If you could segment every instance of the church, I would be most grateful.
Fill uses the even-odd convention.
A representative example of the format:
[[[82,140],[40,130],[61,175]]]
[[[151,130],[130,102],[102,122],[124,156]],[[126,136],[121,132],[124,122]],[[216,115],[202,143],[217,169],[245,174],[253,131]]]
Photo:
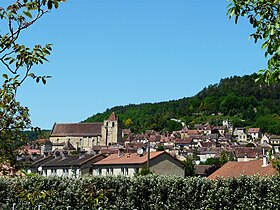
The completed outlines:
[[[114,112],[113,112],[108,119],[103,122],[85,123],[55,123],[52,129],[50,136],[50,140],[52,143],[53,149],[65,149],[70,150],[68,149],[76,150],[81,149],[79,150],[91,151],[94,146],[108,146],[117,144],[122,142],[122,127],[121,122],[118,118]]]

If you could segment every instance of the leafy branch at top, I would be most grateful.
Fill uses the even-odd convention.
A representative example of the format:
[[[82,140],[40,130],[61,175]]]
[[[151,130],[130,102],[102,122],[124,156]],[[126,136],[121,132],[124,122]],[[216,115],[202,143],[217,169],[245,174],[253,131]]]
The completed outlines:
[[[268,84],[278,82],[280,81],[280,17],[280,0],[230,0],[231,2],[228,7],[227,15],[231,18],[235,17],[235,23],[239,22],[238,21],[239,17],[247,17],[250,23],[256,31],[249,36],[254,39],[255,43],[260,40],[263,40],[262,47],[261,47],[265,52],[265,57],[268,58],[267,69],[259,70],[259,77],[256,81],[261,81]]]
[[[0,16],[1,26],[6,25],[6,28],[1,28],[0,41],[0,59],[2,66],[6,68],[10,75],[19,75],[18,82],[19,87],[25,80],[29,76],[38,82],[41,80],[45,85],[47,77],[37,76],[30,71],[34,65],[42,64],[49,60],[46,58],[52,50],[52,45],[48,44],[44,46],[36,45],[32,48],[27,47],[24,45],[17,42],[23,30],[27,29],[45,14],[49,12],[53,8],[58,8],[58,3],[64,0],[25,0],[21,1],[19,0],[14,3],[10,5],[5,9],[1,7],[0,10]]]

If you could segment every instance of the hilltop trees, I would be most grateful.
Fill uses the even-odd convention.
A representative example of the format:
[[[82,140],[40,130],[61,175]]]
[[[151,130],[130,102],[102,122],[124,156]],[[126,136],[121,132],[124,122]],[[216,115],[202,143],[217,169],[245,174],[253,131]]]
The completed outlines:
[[[114,107],[103,113],[100,113],[89,118],[85,121],[92,122],[101,122],[114,112],[123,120],[123,124],[126,128],[130,128],[132,132],[139,133],[143,132],[148,129],[153,129],[157,131],[169,131],[180,130],[182,127],[181,123],[170,120],[175,119],[180,120],[193,129],[194,125],[207,122],[213,125],[220,125],[223,119],[228,119],[232,122],[234,126],[241,127],[247,126],[260,127],[263,132],[268,132],[280,135],[279,124],[277,120],[280,115],[280,83],[268,85],[261,85],[255,82],[258,77],[257,73],[240,77],[238,76],[222,79],[218,84],[210,85],[193,97],[159,103],[121,106]],[[132,124],[126,122],[128,119],[132,121]]]
[[[64,0],[19,0],[9,5],[5,5],[5,8],[0,7],[0,19],[1,23],[0,40],[0,64],[3,76],[2,81],[2,86],[0,89],[0,114],[1,118],[0,123],[0,163],[5,162],[13,162],[15,157],[14,152],[24,139],[20,132],[31,125],[28,112],[28,108],[20,105],[16,98],[16,94],[18,89],[28,77],[35,79],[37,83],[41,81],[44,85],[48,76],[35,75],[32,71],[33,67],[48,61],[46,57],[49,55],[52,49],[50,43],[44,46],[36,45],[31,49],[20,42],[20,38],[23,32],[36,22],[45,14],[49,12],[53,8],[58,8],[58,4]]]
[[[232,0],[228,7],[227,15],[231,18],[235,17],[235,23],[239,22],[238,21],[239,17],[247,17],[250,23],[256,31],[249,36],[254,39],[255,43],[258,41],[263,39],[262,48],[265,52],[265,57],[269,57],[267,64],[267,69],[261,70],[259,72],[260,77],[257,79],[269,84],[280,81],[280,22],[280,0]]]

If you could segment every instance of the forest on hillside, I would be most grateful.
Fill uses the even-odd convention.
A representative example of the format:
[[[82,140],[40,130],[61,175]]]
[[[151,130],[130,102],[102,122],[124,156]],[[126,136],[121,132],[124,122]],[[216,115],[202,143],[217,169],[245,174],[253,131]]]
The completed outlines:
[[[229,119],[235,127],[260,127],[263,132],[274,134],[280,134],[280,84],[267,85],[256,82],[257,74],[241,76],[234,76],[229,78],[221,79],[219,83],[206,87],[194,96],[166,102],[154,103],[145,103],[137,105],[133,104],[122,106],[117,106],[106,110],[105,112],[96,114],[88,118],[83,122],[101,122],[109,117],[112,112],[115,112],[123,124],[123,128],[129,128],[136,133],[140,133],[146,130],[167,131],[177,130],[182,128],[182,124],[170,119],[177,119],[187,124],[190,128],[197,124],[208,122],[213,125],[220,125],[223,119]]]

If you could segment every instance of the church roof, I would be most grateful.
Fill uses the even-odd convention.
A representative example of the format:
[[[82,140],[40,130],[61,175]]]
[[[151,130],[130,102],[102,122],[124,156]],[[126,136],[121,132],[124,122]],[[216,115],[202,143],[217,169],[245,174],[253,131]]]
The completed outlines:
[[[61,123],[56,123],[53,128],[51,132],[51,137],[56,137],[75,136],[82,136],[80,137],[87,136],[97,136],[101,135],[101,130],[103,123]]]
[[[117,116],[116,116],[115,112],[112,112],[112,113],[108,119],[109,121],[113,121],[118,120]]]

